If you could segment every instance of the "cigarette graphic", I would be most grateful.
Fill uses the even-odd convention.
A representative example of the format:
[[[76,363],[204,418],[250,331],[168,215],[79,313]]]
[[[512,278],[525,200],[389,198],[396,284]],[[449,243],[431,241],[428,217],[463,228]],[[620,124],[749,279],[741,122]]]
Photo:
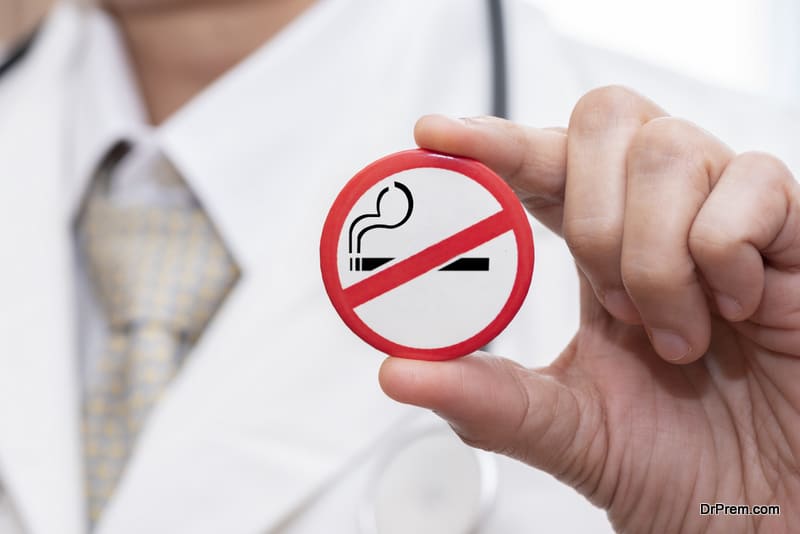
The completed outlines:
[[[390,191],[390,187],[384,187],[377,196],[375,212],[363,214],[355,218],[350,226],[348,238],[349,266],[350,271],[372,271],[394,260],[394,257],[367,257],[361,255],[362,241],[365,234],[376,229],[395,229],[406,223],[410,218],[413,211],[414,201],[410,189],[400,182],[394,182],[392,186],[404,194],[406,202],[406,208],[405,213],[399,221],[393,223],[381,222],[385,218],[381,211],[381,204],[386,194]],[[489,271],[489,257],[472,258],[468,257],[461,257],[438,269],[440,271]]]
[[[481,271],[489,271],[490,258],[486,257],[463,257],[449,263],[437,270],[442,271],[470,271],[474,272]],[[358,257],[354,258],[350,257],[350,271],[372,271],[394,260],[396,258],[376,257]]]

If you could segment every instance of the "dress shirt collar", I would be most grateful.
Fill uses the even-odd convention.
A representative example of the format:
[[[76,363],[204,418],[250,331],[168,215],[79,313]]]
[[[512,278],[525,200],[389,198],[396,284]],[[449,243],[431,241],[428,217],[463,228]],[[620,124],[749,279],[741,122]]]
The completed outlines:
[[[266,182],[274,184],[287,177],[268,176],[268,169],[273,169],[276,155],[269,141],[280,136],[279,128],[291,120],[292,111],[285,109],[285,102],[272,102],[268,107],[260,104],[277,96],[269,94],[270,87],[280,86],[280,96],[286,98],[285,88],[290,87],[296,74],[315,67],[307,62],[319,49],[313,44],[338,8],[348,2],[319,1],[269,42],[224,75],[158,127],[149,126],[119,31],[110,16],[95,8],[87,13],[86,52],[76,73],[73,154],[74,179],[70,186],[72,213],[77,216],[88,185],[98,165],[113,146],[121,140],[129,141],[133,149],[114,173],[121,173],[127,165],[137,167],[160,152],[174,164],[213,221],[243,272],[259,253],[263,227],[270,222],[271,213],[263,204]],[[270,115],[273,109],[282,109],[282,115]]]
[[[85,16],[84,53],[74,73],[68,101],[75,103],[68,111],[71,115],[70,127],[72,132],[71,140],[72,174],[68,190],[72,216],[77,216],[88,185],[101,163],[116,144],[126,140],[139,151],[145,146],[151,146],[152,129],[148,126],[143,104],[138,94],[134,76],[130,68],[124,43],[109,15],[97,9],[88,9]]]

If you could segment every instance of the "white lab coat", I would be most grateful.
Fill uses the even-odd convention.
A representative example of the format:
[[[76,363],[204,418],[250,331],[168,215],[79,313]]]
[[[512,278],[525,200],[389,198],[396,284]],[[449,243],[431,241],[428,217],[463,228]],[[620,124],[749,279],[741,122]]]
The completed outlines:
[[[275,152],[260,189],[240,195],[240,202],[260,201],[275,223],[255,227],[253,245],[238,252],[246,258],[243,277],[152,416],[127,473],[97,530],[102,533],[191,532],[195,534],[269,532],[288,533],[357,532],[356,515],[378,459],[422,412],[387,400],[377,387],[376,372],[382,357],[351,334],[336,316],[323,291],[317,265],[318,238],[327,208],[344,181],[372,158],[411,146],[412,120],[426,112],[466,114],[488,112],[490,71],[483,2],[409,0],[388,5],[346,1],[324,3],[298,29],[276,39],[302,41],[315,32],[353,61],[308,63],[280,53],[274,54],[285,75],[263,87],[263,100],[230,110],[230,123],[219,125],[220,135],[245,132],[250,115],[280,126],[263,138],[264,149]],[[62,170],[69,160],[63,117],[70,104],[62,83],[81,50],[81,13],[64,4],[53,11],[27,59],[0,83],[0,474],[0,533],[79,534],[84,528],[79,437],[79,397],[71,218],[64,206]],[[592,87],[618,82],[640,90],[674,113],[693,119],[740,149],[769,149],[797,168],[798,116],[686,81],[638,63],[567,41],[553,32],[531,6],[514,0],[506,1],[512,115],[516,120],[539,126],[565,125],[576,100]],[[523,312],[496,344],[496,351],[535,366],[554,358],[576,327],[576,287],[569,256],[560,241],[536,224],[537,266],[532,290]],[[499,457],[499,490],[494,510],[481,533],[607,532],[604,514],[548,476],[510,460]],[[198,135],[208,137],[209,151],[221,146],[217,134],[198,124]],[[227,175],[237,176],[233,161]],[[204,165],[202,152],[193,164]]]

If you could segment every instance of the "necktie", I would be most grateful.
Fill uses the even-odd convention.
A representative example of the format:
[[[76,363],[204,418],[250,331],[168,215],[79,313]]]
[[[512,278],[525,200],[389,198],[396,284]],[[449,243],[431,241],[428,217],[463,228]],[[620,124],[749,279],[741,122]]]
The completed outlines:
[[[107,347],[84,398],[84,440],[89,517],[93,525],[116,486],[148,415],[179,367],[181,357],[199,336],[238,277],[237,267],[206,214],[195,204],[175,207],[128,205],[113,202],[106,194],[105,177],[100,175],[86,203],[80,226],[81,238],[95,292],[105,313],[109,331]],[[155,166],[157,183],[168,188],[186,187],[172,165],[163,159]]]

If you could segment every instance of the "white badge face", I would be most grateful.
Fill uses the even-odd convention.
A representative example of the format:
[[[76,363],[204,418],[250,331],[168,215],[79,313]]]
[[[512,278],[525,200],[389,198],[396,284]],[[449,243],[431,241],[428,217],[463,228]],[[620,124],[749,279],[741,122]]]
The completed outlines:
[[[421,168],[401,172],[379,182],[357,201],[346,220],[339,242],[339,275],[345,290],[402,262],[500,211],[498,201],[477,183],[453,171],[434,168]],[[430,270],[409,280],[399,271],[395,287],[355,307],[355,314],[378,334],[402,345],[431,349],[453,345],[464,341],[484,328],[499,314],[514,283],[518,256],[510,228],[502,234],[466,252],[430,266]],[[410,209],[413,197],[413,209],[405,223],[395,228],[391,227]],[[349,253],[349,240],[354,234],[358,252]],[[362,215],[378,212],[380,217],[361,219]],[[352,259],[362,270],[350,269]],[[389,260],[375,269],[372,264]]]
[[[369,173],[370,166],[347,185],[330,212],[321,243],[323,277],[331,299],[345,322],[362,338],[388,354],[427,359],[445,359],[466,354],[486,344],[503,329],[519,308],[529,285],[533,259],[532,238],[525,213],[506,184],[479,163],[413,150],[395,156],[414,155],[427,160],[456,164],[447,166],[391,167],[388,173]]]

